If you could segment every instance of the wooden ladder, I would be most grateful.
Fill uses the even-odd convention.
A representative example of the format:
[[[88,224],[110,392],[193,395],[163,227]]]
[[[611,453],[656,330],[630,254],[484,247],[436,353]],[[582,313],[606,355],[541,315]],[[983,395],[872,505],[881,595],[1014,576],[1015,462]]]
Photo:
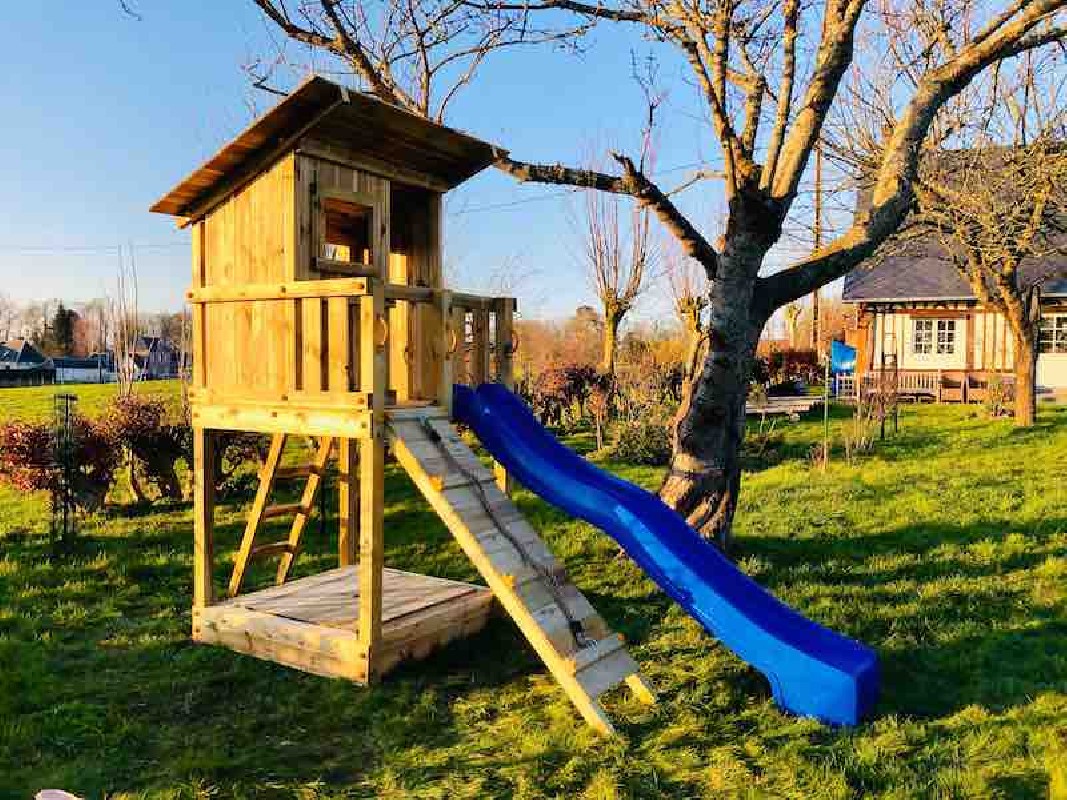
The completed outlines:
[[[238,594],[249,564],[254,559],[277,555],[281,556],[275,582],[280,585],[287,579],[300,547],[300,542],[324,475],[334,442],[334,437],[320,437],[312,462],[306,464],[282,467],[280,462],[289,434],[274,434],[265,462],[259,472],[259,486],[247,522],[228,587],[228,596],[233,597]],[[262,521],[285,516],[294,516],[287,539],[258,545],[255,542],[259,527]],[[277,480],[307,478],[299,503],[267,505]]]
[[[394,455],[444,522],[504,607],[588,723],[605,734],[615,730],[597,698],[622,682],[643,702],[654,703],[656,698],[625,647],[621,636],[614,634],[577,587],[567,579],[563,569],[533,528],[496,483],[493,475],[461,440],[441,409],[427,409],[417,412],[390,412],[387,430]],[[581,636],[576,635],[574,622],[580,625]]]

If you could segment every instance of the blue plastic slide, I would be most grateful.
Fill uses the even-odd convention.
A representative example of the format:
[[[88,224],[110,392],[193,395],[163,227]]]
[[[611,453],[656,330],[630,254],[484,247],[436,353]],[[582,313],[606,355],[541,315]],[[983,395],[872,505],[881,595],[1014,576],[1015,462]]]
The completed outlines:
[[[786,710],[833,724],[854,725],[871,710],[878,696],[878,660],[872,649],[803,617],[750,579],[655,495],[601,470],[558,442],[536,419],[520,399],[500,385],[486,384],[476,388],[455,386],[453,412],[456,420],[469,426],[493,456],[528,489],[565,511],[597,526],[613,537],[630,557],[676,602],[735,653],[767,676],[775,700]]]

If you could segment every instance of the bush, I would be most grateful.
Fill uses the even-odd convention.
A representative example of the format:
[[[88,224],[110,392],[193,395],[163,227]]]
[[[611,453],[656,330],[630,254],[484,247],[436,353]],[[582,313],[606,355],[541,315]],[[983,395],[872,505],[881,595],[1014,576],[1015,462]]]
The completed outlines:
[[[129,396],[118,398],[106,413],[105,422],[116,442],[125,449],[130,459],[130,487],[139,503],[148,499],[141,483],[147,483],[155,487],[163,498],[181,501],[183,493],[177,472],[177,461],[191,462],[191,430],[188,425],[167,423],[165,403],[156,398]]]
[[[815,350],[797,348],[772,351],[767,358],[766,369],[769,375],[768,379],[771,383],[780,384],[797,381],[810,385],[821,381],[823,372],[819,365],[818,356]]]
[[[586,410],[586,404],[591,388],[599,378],[593,366],[572,364],[547,369],[537,376],[532,389],[533,410],[543,424],[561,426],[569,415],[584,418]]]
[[[611,455],[614,459],[628,463],[653,466],[663,466],[669,463],[672,453],[671,441],[666,427],[662,424],[643,422],[629,422],[618,426],[614,432],[611,449]]]
[[[54,458],[55,438],[53,431],[45,424],[23,423],[10,423],[0,427],[0,480],[22,491],[50,491],[58,486],[61,472]],[[73,435],[73,458],[76,466],[72,489],[75,506],[81,511],[92,512],[102,507],[107,494],[113,484],[115,472],[120,462],[119,450],[107,426],[76,415],[72,421]]]
[[[235,431],[227,431],[216,434],[216,460],[214,470],[217,495],[222,499],[228,499],[251,493],[258,484],[257,474],[240,470],[241,465],[253,461],[259,468],[265,463],[270,443],[270,436],[261,434]]]

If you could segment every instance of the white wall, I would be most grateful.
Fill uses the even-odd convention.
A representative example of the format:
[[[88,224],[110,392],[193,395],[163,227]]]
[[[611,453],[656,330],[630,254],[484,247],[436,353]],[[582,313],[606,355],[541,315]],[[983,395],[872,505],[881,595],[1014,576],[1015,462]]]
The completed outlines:
[[[876,370],[881,362],[882,343],[894,336],[899,368],[907,370],[963,370],[967,368],[967,347],[972,349],[972,370],[1012,370],[1014,357],[1012,335],[1006,319],[997,312],[976,312],[971,326],[972,336],[969,342],[967,319],[954,317],[953,311],[947,310],[943,319],[956,319],[956,351],[952,354],[917,354],[913,352],[913,330],[912,315],[905,312],[875,314],[873,365]],[[1037,365],[1037,382],[1040,389],[1067,394],[1067,354],[1039,354]]]
[[[99,370],[96,368],[74,368],[62,367],[56,369],[56,383],[106,383],[114,381],[114,373]]]
[[[876,369],[880,365],[883,340],[889,347],[889,337],[893,337],[899,368],[907,370],[963,370],[967,365],[968,332],[966,319],[953,316],[952,312],[946,313],[944,319],[953,319],[955,323],[955,351],[950,354],[940,354],[936,352],[936,329],[934,336],[934,352],[925,354],[915,354],[913,345],[914,329],[911,315],[905,312],[878,314],[875,320],[875,334],[874,365]]]
[[[1037,383],[1040,389],[1062,392],[1067,391],[1067,354],[1055,353],[1043,353],[1038,356],[1037,365]]]

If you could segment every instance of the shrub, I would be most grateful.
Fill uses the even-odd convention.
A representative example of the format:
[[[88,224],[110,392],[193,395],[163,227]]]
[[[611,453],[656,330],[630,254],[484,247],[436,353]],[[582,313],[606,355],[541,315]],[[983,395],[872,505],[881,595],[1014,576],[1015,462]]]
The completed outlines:
[[[627,422],[619,425],[614,432],[611,449],[612,458],[628,463],[655,466],[663,466],[669,463],[672,452],[671,442],[666,426],[657,423],[641,422]]]
[[[60,476],[59,468],[54,459],[55,439],[53,431],[46,424],[24,423],[10,423],[0,427],[0,479],[22,491],[50,491],[57,487]],[[114,481],[114,475],[120,461],[118,449],[107,426],[75,415],[72,422],[73,434],[73,456],[75,467],[72,490],[75,505],[80,511],[91,512],[102,507],[107,494]]]
[[[586,412],[586,405],[591,388],[598,378],[596,370],[591,365],[581,365],[571,364],[547,369],[537,376],[532,390],[534,411],[543,424],[562,425],[568,414],[583,418]]]
[[[105,421],[115,440],[128,454],[131,469],[130,476],[131,489],[139,503],[148,499],[141,482],[154,486],[162,497],[181,501],[183,493],[177,472],[178,460],[191,461],[191,430],[187,424],[166,422],[166,407],[160,399],[134,396],[119,397],[106,412]]]
[[[246,494],[255,487],[257,479],[255,475],[239,469],[244,464],[251,461],[260,467],[265,462],[269,448],[270,437],[262,434],[232,431],[217,433],[214,471],[217,495],[221,498],[229,498]]]
[[[766,366],[770,382],[777,384],[782,384],[794,381],[800,381],[806,384],[811,384],[819,382],[822,376],[822,370],[819,365],[817,353],[811,349],[792,348],[770,352]]]

